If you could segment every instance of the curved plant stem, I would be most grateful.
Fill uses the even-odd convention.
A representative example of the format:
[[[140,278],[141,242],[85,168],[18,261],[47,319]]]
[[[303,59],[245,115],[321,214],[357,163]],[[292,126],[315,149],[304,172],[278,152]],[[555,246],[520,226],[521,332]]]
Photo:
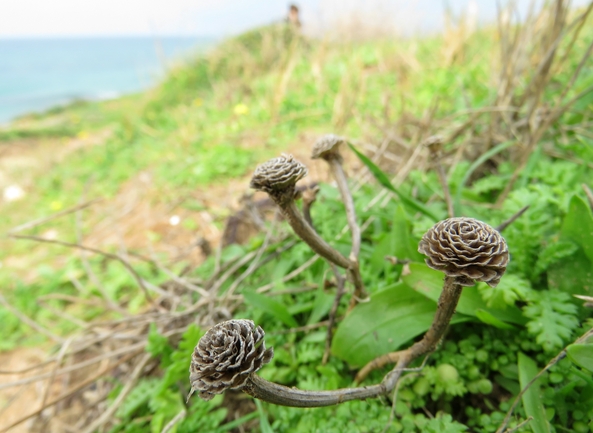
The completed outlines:
[[[320,407],[334,405],[354,400],[360,400],[370,398],[374,398],[391,392],[395,387],[401,375],[411,360],[410,358],[403,357],[393,370],[386,376],[380,384],[356,388],[344,388],[335,390],[323,391],[312,391],[302,390],[277,384],[266,380],[253,373],[245,386],[242,390],[246,393],[254,397],[267,402],[279,405],[295,407]]]
[[[361,230],[357,222],[356,213],[353,199],[342,164],[342,158],[334,154],[330,154],[324,158],[329,165],[338,187],[343,202],[345,207],[348,225],[351,233],[352,244],[349,258],[353,265],[349,268],[350,278],[354,286],[354,293],[351,299],[349,309],[353,308],[357,302],[366,297],[366,294],[360,273],[358,258],[360,252],[361,242]]]
[[[508,219],[503,222],[498,226],[496,228],[497,231],[501,232],[505,229],[521,216],[523,213],[527,211],[530,206],[528,205],[522,208],[516,213]]]
[[[351,232],[352,243],[350,257],[353,260],[357,260],[360,252],[361,238],[361,231],[356,219],[356,215],[353,198],[347,183],[347,179],[339,158],[333,157],[335,158],[328,158],[327,160],[337,184],[346,212],[348,225]]]
[[[284,215],[293,229],[295,233],[309,245],[313,251],[336,265],[345,269],[351,269],[353,265],[352,261],[345,257],[339,252],[332,247],[323,239],[318,235],[301,214],[295,204],[294,200],[277,200],[276,202],[280,207]]]
[[[413,360],[432,351],[443,336],[454,313],[462,291],[462,286],[458,284],[454,277],[446,277],[442,293],[439,299],[437,312],[431,326],[422,339],[403,351],[398,352],[397,364],[384,378],[381,383],[369,386],[354,388],[347,388],[325,391],[311,391],[288,387],[268,381],[252,373],[242,390],[255,398],[278,405],[297,407],[318,407],[334,405],[348,401],[374,398],[391,392],[397,384],[402,373]]]
[[[369,362],[364,368],[360,370],[356,377],[356,382],[361,382],[373,370],[395,361],[401,362],[401,360],[409,357],[413,360],[434,350],[443,336],[454,313],[460,298],[462,291],[462,286],[456,283],[456,277],[445,277],[443,289],[438,301],[437,310],[431,326],[420,341],[417,342],[408,349],[383,355]]]
[[[331,349],[331,345],[333,337],[333,328],[335,324],[339,304],[345,292],[345,280],[344,276],[340,274],[338,268],[335,264],[330,262],[330,266],[336,280],[337,289],[334,301],[331,308],[327,325],[327,333],[324,354],[322,360],[322,365],[326,364],[329,358]],[[320,190],[316,185],[313,189],[308,190],[303,193],[303,214],[305,219],[314,231],[315,230],[310,211],[312,205],[315,201],[317,192]]]
[[[332,269],[336,279],[336,283],[337,287],[335,298],[330,311],[329,316],[326,340],[325,344],[325,348],[322,360],[322,365],[326,364],[329,358],[331,350],[331,346],[333,338],[333,326],[335,325],[338,308],[340,303],[341,299],[345,293],[345,279],[343,275],[342,276],[333,264]]]
[[[391,352],[378,357],[374,359],[365,365],[357,374],[355,378],[355,382],[359,383],[363,381],[373,370],[379,369],[389,364],[397,362],[402,354],[406,351],[404,349],[403,351]]]

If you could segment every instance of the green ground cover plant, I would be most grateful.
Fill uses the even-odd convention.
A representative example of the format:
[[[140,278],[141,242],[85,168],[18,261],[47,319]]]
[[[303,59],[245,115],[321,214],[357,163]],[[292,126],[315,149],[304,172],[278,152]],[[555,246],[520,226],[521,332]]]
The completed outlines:
[[[558,0],[520,24],[501,19],[497,26],[463,36],[463,24],[455,37],[339,43],[307,40],[280,27],[263,28],[224,43],[189,64],[174,69],[162,84],[149,93],[106,104],[85,104],[20,121],[0,134],[0,147],[18,140],[68,140],[106,132],[104,143],[74,151],[46,170],[30,174],[36,182],[26,201],[5,204],[8,217],[0,225],[10,236],[0,254],[3,263],[26,256],[22,267],[4,266],[0,280],[4,287],[0,317],[3,350],[25,345],[47,345],[54,374],[39,367],[24,380],[51,382],[79,370],[98,391],[93,395],[74,385],[43,401],[54,418],[60,418],[60,402],[77,401],[91,409],[77,419],[79,432],[299,431],[410,432],[498,431],[593,432],[592,340],[577,340],[592,329],[591,309],[573,295],[592,297],[593,283],[593,142],[590,114],[593,107],[590,9],[569,12]],[[240,177],[247,189],[254,166],[288,149],[308,156],[313,141],[329,131],[348,137],[351,146],[343,148],[357,219],[361,228],[360,275],[371,300],[349,309],[350,295],[343,296],[337,306],[331,352],[327,352],[327,328],[342,279],[302,241],[274,211],[260,212],[260,234],[209,255],[200,266],[111,244],[86,245],[82,238],[114,208],[87,208],[14,231],[16,226],[99,197],[111,203],[140,172],[152,173],[152,200],[184,209],[188,234],[196,229],[190,219],[205,209],[198,199],[185,199],[196,191]],[[442,275],[426,266],[417,248],[423,233],[452,212],[499,226],[528,206],[527,210],[501,231],[512,255],[506,273],[496,288],[483,283],[465,289],[445,338],[428,358],[416,360],[391,395],[308,410],[260,402],[235,390],[205,402],[194,396],[187,403],[189,362],[196,343],[212,324],[233,318],[251,319],[266,331],[266,345],[274,347],[274,359],[259,372],[265,379],[306,390],[329,390],[354,386],[358,371],[375,358],[409,346],[429,328],[442,286]],[[316,231],[346,258],[351,250],[349,224],[338,189],[322,181],[309,210]],[[387,363],[366,375],[361,385],[376,384],[393,366]],[[53,422],[39,411],[17,420],[35,419],[38,432]],[[63,235],[58,242],[43,236],[49,226]],[[214,216],[220,230],[229,212]],[[440,148],[427,138],[440,134]]]

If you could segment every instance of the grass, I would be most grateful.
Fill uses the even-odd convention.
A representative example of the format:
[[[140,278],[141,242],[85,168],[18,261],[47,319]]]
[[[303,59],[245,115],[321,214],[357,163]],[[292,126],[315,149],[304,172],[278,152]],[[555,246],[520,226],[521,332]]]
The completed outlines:
[[[345,356],[350,328],[369,334],[384,330],[375,322],[380,306],[372,303],[340,320],[330,364],[320,365],[325,335],[323,326],[333,299],[333,283],[323,262],[316,261],[292,279],[283,278],[309,261],[312,253],[302,244],[291,246],[285,225],[273,223],[245,245],[234,245],[208,258],[196,252],[196,237],[217,242],[234,201],[223,199],[226,194],[244,192],[255,165],[288,149],[305,161],[315,138],[327,132],[345,135],[374,162],[400,193],[396,199],[384,192],[353,154],[347,158],[350,171],[360,173],[352,180],[359,219],[368,221],[360,259],[365,283],[373,295],[418,298],[416,281],[401,268],[384,260],[385,255],[412,260],[412,276],[428,282],[436,278],[414,253],[418,239],[435,222],[409,203],[420,203],[439,218],[447,218],[443,188],[423,141],[434,133],[445,137],[443,153],[437,163],[444,165],[457,212],[497,225],[527,204],[530,211],[504,231],[513,258],[499,290],[480,285],[472,292],[478,309],[459,311],[461,319],[422,372],[405,376],[392,409],[388,401],[351,402],[340,407],[305,411],[250,403],[230,396],[207,403],[193,399],[177,431],[226,431],[240,419],[246,429],[282,431],[350,431],[463,431],[462,423],[474,431],[496,431],[523,383],[559,351],[591,327],[590,313],[569,296],[576,293],[591,295],[587,270],[593,262],[585,233],[578,227],[591,217],[581,183],[591,186],[593,159],[590,112],[593,102],[590,48],[593,32],[577,18],[584,11],[571,12],[566,21],[576,25],[561,27],[552,5],[522,24],[500,22],[498,29],[486,28],[461,39],[438,36],[409,40],[378,40],[341,43],[305,39],[275,27],[256,30],[221,44],[208,54],[176,68],[153,90],[114,101],[82,104],[19,120],[0,132],[0,145],[18,149],[38,161],[25,172],[7,170],[8,179],[21,184],[27,194],[23,200],[2,204],[1,232],[42,217],[49,220],[17,233],[91,246],[113,255],[90,255],[58,245],[11,238],[2,239],[0,284],[9,307],[0,309],[4,351],[22,345],[59,347],[70,334],[98,338],[84,323],[99,321],[129,339],[129,347],[148,341],[149,363],[158,374],[134,376],[115,374],[101,396],[101,411],[118,401],[110,431],[161,431],[184,407],[188,357],[202,331],[190,323],[204,326],[229,314],[253,319],[265,328],[276,353],[273,363],[261,371],[269,379],[307,389],[331,389],[351,384],[350,367],[371,359]],[[549,421],[528,428],[588,431],[593,387],[578,376],[587,370],[564,359],[538,385],[543,392],[526,394],[513,426],[542,404]],[[326,239],[337,239],[346,222],[336,190],[324,183],[312,214],[318,230]],[[218,285],[215,313],[202,309],[198,318],[174,315],[189,310],[201,299],[187,287]],[[97,197],[103,201],[56,219],[50,216]],[[107,340],[99,350],[105,354],[123,347],[121,340]],[[250,294],[264,287],[277,303],[267,303]],[[138,286],[142,279],[160,304],[152,305]],[[371,348],[379,354],[399,348],[384,342]],[[161,315],[149,332],[144,323],[156,310]],[[87,353],[75,346],[70,359],[77,363]],[[310,327],[310,332],[293,332],[286,322]],[[334,242],[345,252],[350,248],[345,236]],[[240,276],[235,297],[224,295]],[[128,330],[116,323],[131,313]],[[93,427],[99,418],[90,414],[84,423]],[[34,329],[23,321],[23,314],[35,320]],[[168,223],[172,215],[181,217],[178,226]],[[376,372],[368,381],[379,381],[382,373]],[[283,255],[274,255],[275,248],[287,248]],[[129,270],[113,254],[134,266]],[[417,301],[430,307],[435,299]]]

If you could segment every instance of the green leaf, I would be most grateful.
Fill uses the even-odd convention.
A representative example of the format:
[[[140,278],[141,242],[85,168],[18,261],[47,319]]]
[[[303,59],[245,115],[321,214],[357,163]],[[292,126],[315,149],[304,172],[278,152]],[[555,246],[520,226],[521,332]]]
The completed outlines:
[[[559,291],[552,290],[548,291],[534,292],[534,297],[529,305],[525,306],[523,310],[524,316],[530,319],[526,326],[529,333],[536,336],[536,342],[542,346],[546,352],[553,351],[563,346],[567,340],[571,337],[573,330],[577,328],[578,324],[577,313],[577,307],[572,302],[570,295]]]
[[[533,418],[529,423],[534,433],[550,433],[549,424],[546,419],[546,414],[540,389],[539,380],[537,380],[523,393],[522,400],[524,409],[527,415]],[[526,355],[519,351],[518,356],[519,382],[523,390],[537,374],[539,370],[536,363]]]
[[[335,297],[333,295],[326,293],[321,288],[317,290],[315,299],[313,304],[313,308],[311,313],[306,323],[309,325],[319,322],[321,318],[328,314],[333,304]]]
[[[172,347],[169,344],[168,338],[160,334],[155,324],[151,322],[150,326],[147,340],[146,351],[154,357],[161,356],[161,362],[164,367],[168,366],[170,363],[170,356],[173,351]]]
[[[255,401],[259,415],[261,433],[274,433],[274,432],[268,420],[268,418],[266,414],[260,401],[256,399],[253,401]]]
[[[593,263],[593,216],[590,208],[586,202],[581,198],[575,195],[571,199],[568,212],[562,226],[561,233],[568,238],[582,247],[589,261]]]
[[[563,259],[551,264],[547,270],[547,276],[548,284],[551,289],[556,289],[570,294],[593,295],[593,264],[587,257],[582,248],[578,246],[575,253]]]
[[[499,144],[488,151],[482,154],[469,168],[465,173],[457,189],[454,201],[455,215],[461,215],[461,200],[462,192],[466,184],[470,177],[477,168],[490,158],[504,150],[515,143],[511,141],[507,141]]]
[[[398,196],[403,203],[421,213],[427,216],[436,222],[440,219],[431,212],[428,208],[418,201],[412,198],[407,196],[393,186],[385,173],[365,155],[359,151],[350,143],[347,144],[370,171],[380,184]]]
[[[513,329],[513,326],[508,324],[497,318],[491,313],[487,311],[482,309],[478,309],[475,313],[477,318],[481,321],[485,323],[493,326],[500,329]]]
[[[510,323],[523,325],[527,322],[518,308],[513,306],[502,309],[492,308],[487,305],[475,287],[465,287],[457,307],[456,311],[477,318],[477,311],[481,310],[488,313],[500,321]],[[409,274],[403,277],[403,281],[419,293],[436,302],[441,294],[443,283],[444,273],[429,268],[425,264],[417,263],[411,263],[409,266],[410,270]]]
[[[572,362],[581,367],[593,373],[593,344],[572,344],[567,347],[567,353]]]
[[[407,259],[415,261],[419,261],[423,259],[423,257],[417,250],[418,241],[412,237],[412,225],[410,219],[403,206],[400,203],[397,207],[393,220],[391,232],[395,238],[394,250],[390,253],[399,259]]]
[[[517,300],[523,301],[527,299],[532,290],[529,280],[520,277],[514,274],[505,274],[499,284],[495,287],[491,287],[484,283],[478,283],[476,286],[481,296],[486,303],[488,307],[503,310],[510,306],[514,306]]]
[[[282,322],[289,327],[298,327],[298,324],[294,318],[289,312],[286,306],[271,298],[252,291],[243,292],[246,302],[247,302],[254,307],[264,311],[265,312],[270,314]]]
[[[368,303],[359,304],[340,324],[333,339],[332,352],[338,357],[346,361],[353,366],[361,366],[379,356],[397,349],[410,340],[428,330],[433,319],[436,309],[435,303],[414,291],[411,287],[403,283],[398,283],[392,286],[374,294]],[[463,315],[456,315],[451,323],[458,323],[468,320]]]
[[[573,255],[579,248],[572,240],[559,240],[548,245],[540,252],[535,268],[535,273],[538,275],[550,267],[550,265]]]

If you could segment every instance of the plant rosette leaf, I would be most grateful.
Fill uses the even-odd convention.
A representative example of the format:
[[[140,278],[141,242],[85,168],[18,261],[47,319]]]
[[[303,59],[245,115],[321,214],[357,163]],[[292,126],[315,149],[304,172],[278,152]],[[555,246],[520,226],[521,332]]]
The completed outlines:
[[[509,326],[508,324],[524,325],[528,322],[523,316],[519,308],[512,306],[508,306],[503,309],[488,307],[486,303],[482,298],[476,287],[468,287],[464,289],[456,310],[459,313],[474,317],[483,322],[491,325],[505,329]],[[441,294],[443,282],[443,276],[442,272],[436,271],[421,263],[410,263],[410,274],[403,276],[403,281],[420,294],[436,302]]]
[[[582,247],[589,261],[593,263],[593,216],[590,208],[586,202],[581,198],[575,195],[571,199],[568,213],[564,220],[561,231],[562,235],[570,239]]]
[[[359,304],[342,322],[338,327],[332,343],[332,351],[334,355],[344,360],[354,367],[359,367],[379,356],[397,349],[410,340],[428,330],[433,320],[436,309],[436,303],[418,293],[406,284],[400,282],[373,295],[368,303]],[[456,315],[450,323],[458,323],[468,321],[469,317],[462,315]]]
[[[550,426],[546,419],[546,413],[539,384],[539,380],[537,380],[529,386],[529,387],[524,393],[522,397],[523,406],[527,415],[533,418],[529,423],[534,433],[550,433]],[[539,372],[536,362],[526,355],[519,351],[518,358],[519,382],[523,390]]]
[[[561,227],[561,237],[558,243],[567,245],[571,242],[577,246],[572,254],[551,264],[547,274],[549,286],[571,294],[593,294],[593,288],[593,246],[593,218],[590,208],[584,200],[575,195],[571,199],[568,212]]]
[[[567,353],[570,360],[575,364],[593,373],[593,344],[572,344],[567,347]]]
[[[397,195],[402,202],[411,208],[429,217],[434,221],[440,220],[423,204],[414,198],[408,196],[393,186],[387,175],[369,158],[361,152],[354,146],[348,142],[348,145],[361,161],[369,170],[380,184],[387,189]]]
[[[289,327],[298,327],[298,324],[285,305],[275,300],[264,295],[262,295],[252,291],[245,291],[243,294],[247,303],[273,316]]]

